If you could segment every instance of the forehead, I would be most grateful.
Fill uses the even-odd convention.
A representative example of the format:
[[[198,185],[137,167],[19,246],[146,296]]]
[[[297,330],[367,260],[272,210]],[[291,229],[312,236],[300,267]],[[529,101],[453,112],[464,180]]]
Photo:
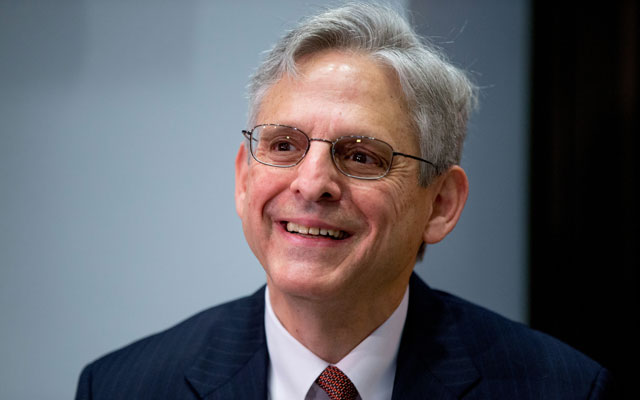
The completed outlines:
[[[343,134],[365,134],[389,140],[402,133],[408,133],[410,124],[408,109],[398,78],[393,70],[365,55],[332,50],[313,54],[297,60],[297,76],[286,75],[268,90],[259,109],[257,123],[277,123],[293,125],[314,136],[339,136]]]

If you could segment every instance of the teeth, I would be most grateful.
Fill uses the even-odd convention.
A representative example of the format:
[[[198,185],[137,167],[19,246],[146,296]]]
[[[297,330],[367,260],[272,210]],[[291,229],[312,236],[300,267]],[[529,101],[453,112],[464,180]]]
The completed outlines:
[[[292,222],[288,222],[286,226],[287,231],[310,235],[319,236],[330,236],[339,239],[344,236],[344,232],[339,230],[327,229],[315,227],[309,227],[297,224]]]

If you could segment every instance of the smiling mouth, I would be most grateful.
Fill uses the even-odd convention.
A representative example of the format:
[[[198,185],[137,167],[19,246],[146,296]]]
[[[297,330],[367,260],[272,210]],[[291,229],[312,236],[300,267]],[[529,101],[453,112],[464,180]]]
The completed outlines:
[[[284,227],[288,232],[292,233],[318,237],[324,237],[335,240],[339,240],[344,239],[350,235],[343,231],[339,230],[329,229],[314,227],[310,227],[298,224],[291,222],[283,222]]]

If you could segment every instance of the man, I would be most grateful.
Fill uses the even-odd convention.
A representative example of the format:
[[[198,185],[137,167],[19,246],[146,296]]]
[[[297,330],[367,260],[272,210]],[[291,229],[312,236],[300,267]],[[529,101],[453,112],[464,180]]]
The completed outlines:
[[[236,205],[248,244],[266,271],[267,286],[253,295],[203,312],[166,331],[134,343],[89,365],[81,375],[77,399],[254,399],[362,399],[547,398],[575,399],[603,397],[609,385],[608,373],[602,367],[558,341],[447,294],[429,289],[412,271],[425,246],[442,240],[457,224],[468,194],[467,176],[458,165],[468,116],[473,104],[474,89],[463,72],[450,65],[435,50],[421,42],[402,18],[383,7],[353,4],[309,18],[279,41],[253,77],[250,86],[250,124],[236,158]]]

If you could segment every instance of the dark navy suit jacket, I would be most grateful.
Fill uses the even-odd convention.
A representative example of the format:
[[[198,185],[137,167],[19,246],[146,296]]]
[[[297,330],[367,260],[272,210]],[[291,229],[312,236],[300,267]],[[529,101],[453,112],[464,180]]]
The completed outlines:
[[[555,339],[448,294],[430,289],[415,274],[411,277],[409,307],[398,356],[393,399],[588,399],[605,398],[611,386],[608,372],[595,362],[575,350]],[[206,310],[165,331],[146,338],[105,356],[87,366],[81,374],[76,399],[210,399],[266,399],[268,358],[264,327],[264,288],[251,296]]]

